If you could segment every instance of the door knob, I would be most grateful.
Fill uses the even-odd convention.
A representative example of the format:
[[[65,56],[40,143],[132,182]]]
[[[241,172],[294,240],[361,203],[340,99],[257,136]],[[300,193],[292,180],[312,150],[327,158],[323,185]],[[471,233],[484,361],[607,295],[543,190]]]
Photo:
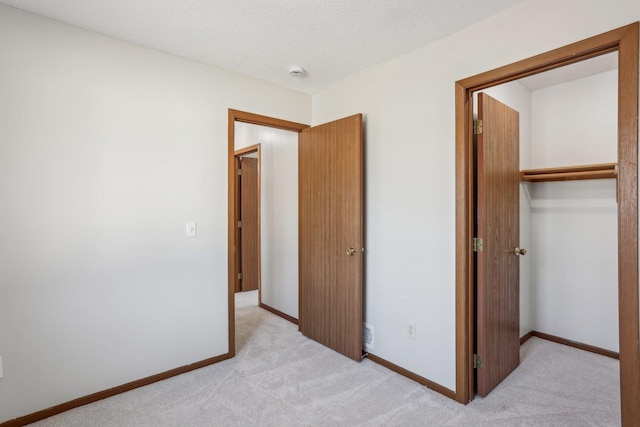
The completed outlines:
[[[523,255],[523,256],[528,252],[526,251],[528,250],[517,247],[514,250],[515,255],[518,256]]]
[[[347,255],[351,256],[355,255],[357,251],[356,251],[355,247],[351,247],[347,249],[346,252]]]

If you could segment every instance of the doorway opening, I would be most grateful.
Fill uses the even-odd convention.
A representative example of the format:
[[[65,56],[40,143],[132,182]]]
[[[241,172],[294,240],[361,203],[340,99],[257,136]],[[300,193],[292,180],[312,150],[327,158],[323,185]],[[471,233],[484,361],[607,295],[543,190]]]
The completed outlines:
[[[472,109],[473,94],[484,89],[613,52],[618,52],[618,135],[617,172],[618,258],[618,295],[621,403],[623,425],[629,425],[640,418],[640,350],[637,339],[640,335],[638,304],[638,211],[637,207],[638,101],[638,22],[586,40],[456,82],[456,399],[464,404],[473,399],[475,390],[473,360],[475,320],[474,305],[475,296],[473,238],[475,234],[474,218],[476,209],[474,198],[474,183]]]
[[[236,146],[236,127],[237,123],[256,125],[298,133],[307,128],[307,125],[236,110],[228,109],[228,201],[229,205],[228,216],[228,293],[229,350],[230,358],[236,355],[235,323],[235,293],[239,286],[238,279],[240,271],[240,240],[241,236],[238,231],[239,209],[238,187],[239,183],[236,165],[237,159],[237,152],[244,153],[259,152],[261,162],[263,158],[263,151],[268,148],[263,144],[258,145],[251,143],[241,148]],[[262,296],[263,286],[259,286],[258,306],[296,323],[296,319],[262,302]],[[259,211],[263,213],[265,200],[261,199]],[[258,260],[260,267],[260,277],[264,276],[262,263]],[[259,186],[259,194],[263,186]],[[259,214],[257,222],[261,222]],[[258,237],[259,242],[265,240]],[[264,229],[261,223],[259,229]]]

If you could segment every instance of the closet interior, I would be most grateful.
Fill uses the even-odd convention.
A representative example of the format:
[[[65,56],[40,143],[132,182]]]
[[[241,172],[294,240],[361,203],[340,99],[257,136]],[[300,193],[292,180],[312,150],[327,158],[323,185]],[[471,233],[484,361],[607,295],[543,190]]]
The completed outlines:
[[[617,226],[617,52],[485,90],[488,95],[520,112],[520,247],[527,249],[527,255],[520,258],[520,335],[523,341],[534,335],[582,345],[589,350],[616,357],[619,350],[618,325]]]

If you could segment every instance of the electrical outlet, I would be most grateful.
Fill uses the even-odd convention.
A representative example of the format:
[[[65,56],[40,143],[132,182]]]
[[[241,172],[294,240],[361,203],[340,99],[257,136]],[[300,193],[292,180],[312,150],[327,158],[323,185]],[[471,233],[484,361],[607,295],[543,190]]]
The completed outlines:
[[[406,332],[407,338],[414,340],[416,339],[416,323],[414,322],[407,322],[406,328]]]

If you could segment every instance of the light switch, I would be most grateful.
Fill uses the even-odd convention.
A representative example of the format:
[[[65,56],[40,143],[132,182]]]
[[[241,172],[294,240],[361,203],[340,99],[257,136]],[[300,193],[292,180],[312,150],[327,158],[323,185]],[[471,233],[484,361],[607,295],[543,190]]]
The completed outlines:
[[[196,222],[187,222],[186,225],[186,237],[196,237]]]

